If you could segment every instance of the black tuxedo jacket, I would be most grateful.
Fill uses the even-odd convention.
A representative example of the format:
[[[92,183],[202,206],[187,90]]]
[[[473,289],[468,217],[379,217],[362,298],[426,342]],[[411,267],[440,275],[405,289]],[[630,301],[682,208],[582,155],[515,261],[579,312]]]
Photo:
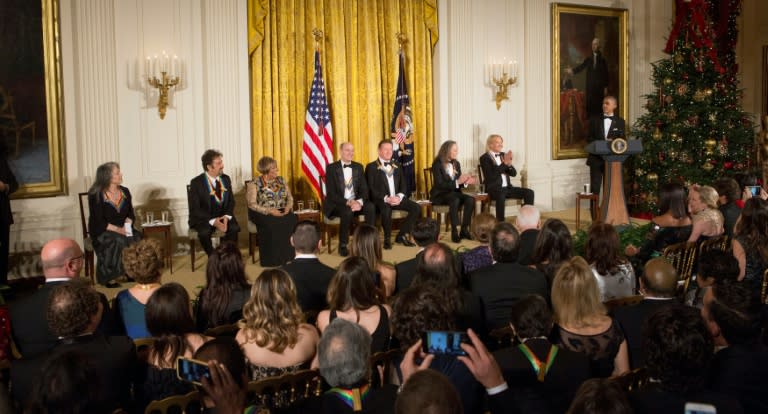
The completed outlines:
[[[595,97],[601,98],[604,94],[604,90],[608,85],[609,76],[607,63],[602,53],[599,50],[596,54],[590,53],[582,62],[582,63],[572,69],[573,73],[576,74],[586,69],[586,93],[591,94]]]
[[[619,323],[623,330],[627,342],[631,368],[638,368],[644,366],[644,350],[642,344],[643,340],[642,329],[645,322],[651,315],[661,308],[675,303],[674,298],[661,300],[645,299],[636,305],[620,307],[614,310],[614,318]]]
[[[433,162],[431,169],[431,171],[433,178],[433,185],[430,191],[430,197],[434,198],[454,192],[459,190],[456,185],[456,180],[461,174],[461,167],[459,162],[455,160],[452,161],[453,167],[455,174],[455,178],[448,175],[442,162],[436,158]]]
[[[604,120],[603,115],[591,117],[589,123],[589,133],[587,137],[588,143],[606,139]],[[607,139],[611,139],[620,137],[624,138],[626,134],[625,120],[615,114],[609,128]],[[605,162],[600,155],[589,154],[587,161],[587,165],[594,166],[600,166]]]
[[[591,377],[589,357],[585,354],[579,353],[560,347],[554,361],[543,382],[539,382],[530,362],[517,347],[510,347],[494,352],[494,356],[514,397],[514,404],[521,413],[563,413],[567,411],[575,394],[582,382]],[[546,362],[551,343],[546,339],[531,339],[525,343],[541,362]]]
[[[303,311],[319,311],[327,308],[327,304],[326,295],[329,283],[335,273],[334,269],[322,263],[316,258],[301,258],[290,261],[281,267],[288,273],[296,285],[297,297],[299,304]]]
[[[105,336],[101,334],[91,334],[74,338],[68,341],[61,341],[50,353],[42,354],[30,359],[26,358],[12,361],[11,368],[11,379],[13,386],[13,396],[17,401],[24,402],[29,396],[35,383],[41,380],[44,374],[40,371],[48,361],[68,351],[74,351],[82,353],[91,363],[100,376],[100,380],[93,379],[94,383],[99,383],[99,400],[105,402],[109,412],[118,407],[129,408],[131,384],[137,380],[138,366],[138,361],[134,344],[132,340],[125,336]]]
[[[343,168],[340,160],[329,164],[326,168],[326,193],[323,208],[324,214],[328,217],[330,217],[335,208],[341,206],[345,206],[347,201],[344,197],[345,183]],[[362,199],[366,202],[369,198],[369,192],[367,182],[364,176],[362,164],[353,161],[351,164],[353,190],[355,194],[355,199]]]
[[[547,299],[549,295],[545,276],[541,272],[516,263],[497,263],[491,266],[477,270],[470,275],[471,292],[481,301],[485,315],[488,331],[508,325],[511,305],[518,300],[530,294],[537,294]]]
[[[540,231],[537,229],[529,229],[520,233],[520,249],[518,255],[518,262],[521,264],[526,266],[532,264],[531,262],[534,252],[535,243],[537,238]]]
[[[497,166],[495,161],[486,151],[480,158],[480,165],[482,170],[486,192],[489,194],[500,192],[502,187],[502,179],[501,174],[507,174],[508,178],[515,177],[517,173],[514,166],[506,166],[503,162]],[[511,180],[508,180],[508,186],[512,185]]]
[[[191,180],[189,187],[188,201],[189,207],[189,218],[188,223],[190,228],[199,229],[206,229],[210,226],[209,221],[217,216],[212,215],[210,190],[208,188],[208,179],[206,173],[202,173]],[[230,177],[223,173],[220,177],[225,190],[223,193],[222,212],[219,216],[224,215],[230,215],[235,222],[234,212],[235,202]]]
[[[710,373],[710,381],[711,389],[738,399],[746,413],[768,413],[768,393],[765,392],[768,387],[768,348],[760,343],[752,345],[733,345],[716,352]]]
[[[416,274],[417,258],[424,252],[420,252],[413,258],[399,263],[395,265],[396,273],[396,282],[395,293],[401,292],[411,286]]]
[[[381,165],[378,159],[366,165],[365,173],[369,190],[370,199],[375,202],[383,202],[384,197],[389,196],[394,196],[401,192],[407,199],[410,195],[404,175],[402,167],[397,163],[392,160],[392,164],[396,166],[393,175],[395,194],[390,194],[386,173],[379,168]]]
[[[49,297],[56,286],[68,283],[63,281],[45,283],[35,293],[10,303],[10,312],[12,333],[16,346],[23,357],[30,358],[50,350],[56,346],[57,339],[50,330],[46,316]],[[124,333],[124,329],[115,319],[113,313],[109,311],[109,304],[105,296],[99,293],[101,303],[104,309],[98,331],[110,335]]]

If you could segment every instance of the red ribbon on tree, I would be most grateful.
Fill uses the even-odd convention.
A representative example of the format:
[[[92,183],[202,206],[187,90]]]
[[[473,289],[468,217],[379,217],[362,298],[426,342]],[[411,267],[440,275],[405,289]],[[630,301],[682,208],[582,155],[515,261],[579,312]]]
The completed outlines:
[[[712,62],[716,71],[722,73],[726,72],[720,64],[712,39],[713,31],[707,17],[707,3],[703,0],[676,0],[676,12],[675,21],[664,51],[669,54],[674,53],[674,46],[680,35],[684,32],[686,36],[686,40],[692,43],[695,48],[706,49],[706,54]]]

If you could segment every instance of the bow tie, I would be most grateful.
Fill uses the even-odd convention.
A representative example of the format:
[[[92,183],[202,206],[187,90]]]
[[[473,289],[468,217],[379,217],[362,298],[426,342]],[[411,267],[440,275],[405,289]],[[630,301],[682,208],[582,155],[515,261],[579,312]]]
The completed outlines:
[[[495,154],[497,157],[502,158],[504,157],[504,153],[500,153],[502,152]]]
[[[614,118],[614,116],[612,115],[608,116],[610,115],[605,115],[604,114],[603,119],[609,119],[613,120]]]
[[[351,168],[351,164],[342,164],[343,168]]]
[[[383,162],[383,166],[390,166],[391,162]]]

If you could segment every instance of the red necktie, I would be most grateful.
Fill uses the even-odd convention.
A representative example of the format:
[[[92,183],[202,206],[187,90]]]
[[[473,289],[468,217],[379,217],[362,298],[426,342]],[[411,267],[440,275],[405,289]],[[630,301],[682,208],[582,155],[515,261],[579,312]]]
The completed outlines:
[[[215,190],[216,197],[219,199],[221,199],[222,194],[221,187],[221,182],[218,178],[216,181]]]

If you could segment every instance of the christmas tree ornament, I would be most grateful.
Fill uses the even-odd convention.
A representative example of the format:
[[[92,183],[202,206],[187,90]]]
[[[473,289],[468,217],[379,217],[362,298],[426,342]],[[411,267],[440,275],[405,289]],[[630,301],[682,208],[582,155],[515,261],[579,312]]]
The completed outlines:
[[[657,141],[661,139],[662,135],[661,131],[660,131],[659,127],[656,127],[652,135],[653,140],[655,140]]]
[[[678,95],[685,95],[688,91],[688,86],[685,84],[678,84],[677,88],[676,89]]]
[[[706,171],[710,171],[714,169],[714,167],[710,161],[711,160],[706,160],[704,164],[702,165],[702,169],[704,169]]]
[[[671,78],[667,77],[663,79],[664,86],[665,85],[670,85],[674,82],[673,81]]]
[[[654,182],[658,180],[658,174],[654,172],[652,172],[648,174],[647,177],[648,180]]]

